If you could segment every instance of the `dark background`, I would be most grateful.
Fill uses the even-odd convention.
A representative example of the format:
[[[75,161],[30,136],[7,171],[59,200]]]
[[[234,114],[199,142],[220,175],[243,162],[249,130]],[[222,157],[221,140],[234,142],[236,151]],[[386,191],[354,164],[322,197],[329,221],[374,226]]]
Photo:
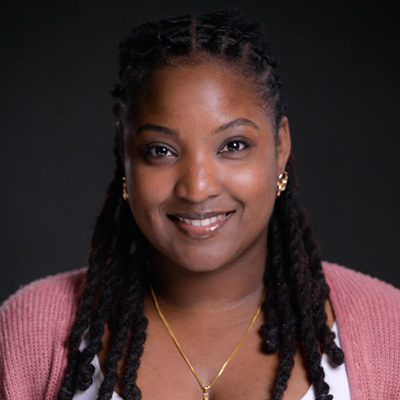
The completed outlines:
[[[137,23],[183,13],[208,11],[223,7],[238,6],[244,10],[249,19],[263,21],[271,40],[281,57],[281,69],[285,77],[285,93],[300,181],[302,203],[308,210],[315,235],[320,239],[324,258],[373,275],[400,286],[400,275],[397,257],[400,235],[398,147],[400,93],[398,21],[390,3],[345,2],[320,2],[315,4],[296,1],[204,1],[196,5],[185,2],[171,1],[158,4],[153,2],[116,1],[104,3],[91,1],[28,1],[2,2],[0,13],[1,91],[0,102],[0,214],[0,302],[21,285],[44,275],[80,267],[85,264],[91,232],[108,182],[112,178],[114,121],[111,111],[112,100],[108,93],[117,75],[117,49],[119,41]]]

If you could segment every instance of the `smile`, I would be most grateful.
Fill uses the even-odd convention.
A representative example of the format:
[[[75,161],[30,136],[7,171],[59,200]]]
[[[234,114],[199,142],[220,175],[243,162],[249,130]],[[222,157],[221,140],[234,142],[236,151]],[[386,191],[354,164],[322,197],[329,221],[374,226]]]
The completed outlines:
[[[193,239],[203,239],[208,238],[218,233],[225,225],[230,218],[234,214],[234,211],[227,212],[210,212],[202,214],[192,213],[185,213],[172,215],[168,215],[178,228],[180,232]]]
[[[178,220],[187,224],[194,226],[207,226],[213,224],[219,220],[220,220],[224,219],[227,215],[227,213],[225,213],[210,218],[198,219],[190,219],[186,218],[178,217]]]

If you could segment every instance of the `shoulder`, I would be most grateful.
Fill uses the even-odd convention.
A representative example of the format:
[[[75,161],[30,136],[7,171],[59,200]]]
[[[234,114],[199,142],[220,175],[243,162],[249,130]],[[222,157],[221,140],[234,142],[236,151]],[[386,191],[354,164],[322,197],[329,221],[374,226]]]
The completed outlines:
[[[59,298],[62,300],[66,297],[75,297],[76,293],[79,292],[83,283],[86,271],[86,268],[82,268],[76,270],[55,274],[34,281],[22,287],[15,293],[8,298],[0,307],[0,312],[12,308],[16,305],[22,303],[31,303],[33,299],[39,300],[42,299],[48,299],[48,296]]]
[[[400,303],[400,290],[389,284],[378,279],[354,270],[349,269],[339,265],[326,262],[323,262],[323,270],[328,284],[331,290],[332,301],[338,301],[342,304],[350,302],[353,307],[358,304],[364,308],[370,305],[374,308],[391,305],[399,307]]]
[[[60,378],[63,374],[66,362],[67,348],[67,340],[70,330],[75,318],[80,298],[84,285],[86,269],[81,269],[47,277],[33,282],[19,290],[1,305],[0,310],[0,397],[5,399],[42,398],[50,398],[58,387]]]
[[[378,279],[350,269],[334,264],[323,262],[323,269],[327,282],[330,288],[330,298],[336,317],[340,323],[350,326],[350,321],[357,325],[371,331],[373,327],[379,325],[382,327],[386,325],[395,326],[400,326],[400,290],[389,284]],[[396,337],[400,340],[400,336],[396,333]]]
[[[364,274],[331,263],[323,263],[323,270],[330,289],[330,298],[338,326],[340,341],[346,357],[346,368],[348,373],[353,399],[370,398],[400,398],[400,388],[398,384],[398,371],[400,371],[400,332],[398,328],[400,324],[400,290],[389,284]]]
[[[32,324],[42,324],[46,322],[55,321],[66,321],[71,318],[71,314],[75,314],[77,305],[83,288],[86,268],[71,271],[50,276],[37,280],[23,287],[5,301],[0,308],[0,338],[9,330],[17,327],[21,333],[26,329],[28,331],[32,329]]]
[[[80,288],[83,284],[87,268],[82,268],[76,270],[64,272],[42,278],[34,281],[22,287],[15,293],[8,298],[0,307],[0,312],[1,312],[17,303],[27,301],[32,298],[43,298],[49,295],[62,298],[66,296],[69,297],[74,297],[77,291],[79,292]]]

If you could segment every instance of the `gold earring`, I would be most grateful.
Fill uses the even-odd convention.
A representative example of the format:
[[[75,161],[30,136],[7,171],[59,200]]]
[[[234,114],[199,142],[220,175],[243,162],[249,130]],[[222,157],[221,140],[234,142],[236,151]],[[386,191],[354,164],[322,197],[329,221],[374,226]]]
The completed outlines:
[[[124,200],[127,201],[128,201],[129,198],[127,190],[127,186],[126,179],[124,176],[122,179],[123,182],[122,187],[122,195]]]
[[[287,171],[285,171],[279,175],[277,183],[277,189],[276,196],[279,197],[280,197],[281,193],[282,192],[286,190],[288,179],[288,175]]]

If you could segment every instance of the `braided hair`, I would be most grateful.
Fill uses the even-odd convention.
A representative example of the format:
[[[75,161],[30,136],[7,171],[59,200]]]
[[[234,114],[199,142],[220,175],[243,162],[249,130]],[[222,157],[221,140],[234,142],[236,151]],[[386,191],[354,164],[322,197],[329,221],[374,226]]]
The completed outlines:
[[[121,195],[124,170],[121,158],[123,129],[154,71],[173,62],[187,63],[213,60],[226,65],[250,80],[274,120],[276,132],[284,112],[284,106],[280,92],[281,83],[277,70],[277,60],[265,38],[260,25],[247,23],[238,11],[220,11],[196,17],[186,16],[162,20],[156,23],[147,23],[137,26],[128,38],[121,42],[119,80],[111,92],[116,101],[113,110],[117,118],[115,147],[116,169],[93,233],[85,286],[75,323],[69,338],[69,359],[63,383],[58,395],[59,400],[71,399],[76,390],[85,390],[92,384],[94,368],[91,364],[92,358],[102,349],[102,340],[106,322],[111,332],[108,354],[104,363],[104,380],[101,385],[98,400],[110,399],[117,383],[122,382],[123,397],[128,400],[138,400],[142,397],[136,379],[145,340],[148,321],[144,313],[144,302],[146,286],[145,272],[149,259],[149,244],[137,226],[128,205]],[[334,365],[340,365],[344,359],[343,351],[335,345],[333,334],[327,325],[325,303],[329,296],[329,289],[322,271],[318,245],[312,238],[305,214],[298,206],[296,173],[291,156],[286,167],[289,177],[287,189],[276,201],[269,223],[268,248],[264,281],[267,293],[263,308],[265,322],[261,329],[263,349],[266,353],[279,352],[278,370],[271,390],[271,400],[282,400],[294,362],[294,356],[299,345],[303,347],[308,372],[318,400],[332,399],[321,365],[321,351],[327,354]],[[82,337],[88,331],[88,345],[83,350],[79,349]],[[123,377],[117,374],[117,363],[123,358]]]

